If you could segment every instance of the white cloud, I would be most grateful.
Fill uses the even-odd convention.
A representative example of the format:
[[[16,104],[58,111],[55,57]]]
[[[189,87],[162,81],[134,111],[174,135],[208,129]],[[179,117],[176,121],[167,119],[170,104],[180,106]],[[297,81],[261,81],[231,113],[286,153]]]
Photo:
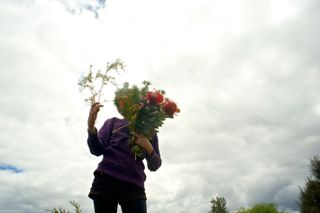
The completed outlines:
[[[86,119],[88,110],[77,87],[77,78],[93,64],[95,68],[103,69],[106,62],[121,57],[127,64],[127,72],[121,76],[121,81],[140,82],[145,79],[150,80],[155,87],[166,90],[169,97],[177,101],[182,111],[178,117],[165,123],[159,134],[163,165],[156,173],[148,172],[147,189],[149,212],[207,212],[210,207],[209,200],[215,196],[224,196],[231,210],[261,202],[275,202],[282,208],[297,210],[298,186],[302,186],[308,173],[309,159],[316,155],[319,148],[319,114],[320,98],[318,94],[319,68],[317,43],[319,18],[315,1],[259,1],[173,1],[107,1],[105,7],[98,8],[99,18],[93,13],[83,9],[81,14],[70,14],[70,7],[79,10],[79,5],[98,4],[97,1],[35,1],[4,1],[0,10],[0,48],[1,66],[0,79],[1,111],[0,164],[13,165],[25,171],[17,174],[9,171],[0,171],[0,208],[9,213],[26,212],[44,212],[44,209],[59,206],[68,206],[67,201],[72,199],[80,202],[86,212],[93,212],[93,207],[87,195],[92,179],[92,172],[100,159],[90,155],[86,145]],[[106,117],[118,115],[111,103],[101,111],[97,126],[101,125]]]

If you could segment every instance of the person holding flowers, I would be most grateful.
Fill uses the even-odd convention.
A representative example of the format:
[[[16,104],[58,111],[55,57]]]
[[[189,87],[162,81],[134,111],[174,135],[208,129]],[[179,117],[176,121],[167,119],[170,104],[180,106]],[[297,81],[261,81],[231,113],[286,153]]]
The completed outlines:
[[[118,205],[120,205],[123,213],[147,213],[146,196],[144,185],[146,178],[144,160],[146,160],[147,168],[151,171],[157,171],[161,165],[162,161],[160,156],[158,136],[158,129],[166,118],[171,118],[180,111],[176,104],[169,99],[164,97],[164,91],[149,91],[150,82],[144,82],[144,87],[140,88],[136,86],[129,87],[128,83],[124,84],[123,88],[117,90],[115,94],[115,98],[114,102],[119,112],[124,117],[120,119],[115,117],[106,120],[102,127],[97,131],[95,124],[99,110],[103,105],[97,102],[92,104],[89,114],[88,121],[88,136],[87,141],[90,152],[94,155],[98,156],[103,155],[103,158],[94,172],[94,179],[88,196],[93,199],[94,205],[95,213],[116,213]]]

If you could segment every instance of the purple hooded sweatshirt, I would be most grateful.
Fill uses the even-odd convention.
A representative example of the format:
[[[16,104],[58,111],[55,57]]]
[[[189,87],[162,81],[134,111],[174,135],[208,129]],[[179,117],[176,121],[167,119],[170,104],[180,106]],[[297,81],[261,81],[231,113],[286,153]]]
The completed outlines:
[[[145,158],[147,162],[147,166],[150,171],[156,171],[161,165],[161,161],[158,143],[158,138],[156,133],[151,142],[154,150],[150,156],[145,151],[143,157],[135,159],[135,156],[131,153],[131,149],[128,143],[130,135],[128,128],[123,128],[113,133],[112,131],[129,123],[124,119],[112,118],[107,120],[106,121],[97,134],[88,134],[87,142],[91,153],[97,156],[103,155],[103,158],[95,171],[103,172],[118,179],[138,186],[144,188],[144,183],[146,179],[146,176],[144,172],[145,167],[143,161]]]

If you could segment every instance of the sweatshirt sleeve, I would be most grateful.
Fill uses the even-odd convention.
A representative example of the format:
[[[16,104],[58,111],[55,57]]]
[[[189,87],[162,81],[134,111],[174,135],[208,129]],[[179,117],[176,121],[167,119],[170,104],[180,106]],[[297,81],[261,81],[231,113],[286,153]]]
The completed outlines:
[[[102,155],[104,151],[104,147],[106,147],[109,142],[110,141],[107,141],[108,138],[111,133],[110,129],[112,128],[112,119],[109,119],[105,121],[105,122],[98,132],[94,134],[88,132],[88,136],[87,141],[88,146],[91,153],[92,154],[98,156]]]
[[[147,166],[150,171],[155,171],[159,169],[162,163],[162,161],[160,155],[159,146],[158,137],[156,133],[153,137],[152,142],[152,143],[154,150],[151,155],[147,155],[146,159],[147,161]]]

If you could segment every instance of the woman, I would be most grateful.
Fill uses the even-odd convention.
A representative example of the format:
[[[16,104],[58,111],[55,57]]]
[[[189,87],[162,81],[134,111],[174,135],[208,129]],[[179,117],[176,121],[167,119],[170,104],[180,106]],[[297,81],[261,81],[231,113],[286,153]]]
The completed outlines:
[[[129,123],[123,119],[113,118],[106,120],[104,124],[98,132],[94,125],[99,111],[102,106],[100,103],[96,103],[91,106],[88,121],[88,137],[87,141],[91,154],[98,156],[103,155],[103,158],[94,173],[95,177],[88,197],[93,198],[95,213],[116,213],[118,204],[120,205],[123,213],[147,213],[146,200],[144,185],[146,178],[144,171],[143,159],[147,160],[147,166],[150,171],[156,171],[161,165],[161,160],[159,151],[157,134],[154,135],[152,141],[150,141],[142,135],[135,134],[135,143],[142,147],[144,151],[144,155],[140,158],[136,159],[134,155],[131,153],[131,149],[128,143],[129,141],[130,133],[128,128],[121,128]],[[116,129],[118,131],[111,132]]]

